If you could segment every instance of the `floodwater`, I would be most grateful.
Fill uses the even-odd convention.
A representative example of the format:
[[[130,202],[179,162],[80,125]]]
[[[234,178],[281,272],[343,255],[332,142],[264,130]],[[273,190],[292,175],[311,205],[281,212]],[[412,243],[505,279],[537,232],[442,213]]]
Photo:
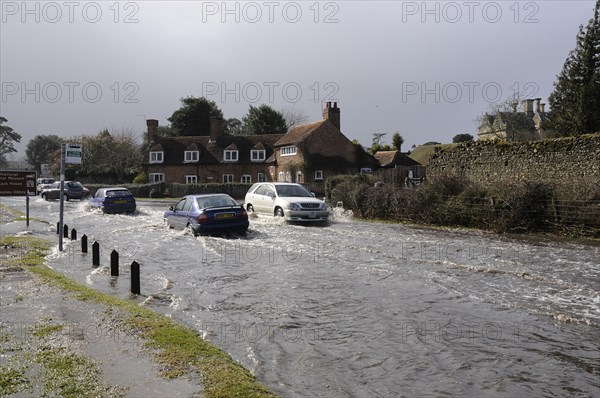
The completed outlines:
[[[247,237],[196,237],[164,227],[162,215],[168,203],[139,202],[136,215],[106,215],[89,209],[85,202],[66,202],[65,223],[101,246],[101,266],[93,269],[91,254],[81,254],[79,241],[65,241],[65,250],[48,255],[48,265],[94,288],[123,297],[129,297],[129,264],[135,260],[141,265],[141,303],[198,330],[204,337],[229,353],[261,381],[285,397],[498,396],[600,396],[600,248],[567,243],[518,241],[476,231],[441,230],[357,221],[337,208],[330,226],[289,225],[271,217],[252,218]],[[56,236],[59,204],[35,198],[31,200],[31,216],[49,222],[47,234]],[[120,252],[120,277],[110,278],[110,252]],[[8,198],[1,203],[24,210],[24,199]]]

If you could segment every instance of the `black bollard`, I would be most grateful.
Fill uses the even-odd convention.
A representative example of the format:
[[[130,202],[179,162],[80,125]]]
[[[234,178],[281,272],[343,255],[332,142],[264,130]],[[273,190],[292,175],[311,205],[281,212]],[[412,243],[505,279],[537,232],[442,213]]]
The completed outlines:
[[[98,242],[96,241],[92,244],[93,260],[93,266],[95,266],[95,267],[100,265],[100,256],[99,254],[100,250],[100,246]]]
[[[81,238],[81,252],[83,253],[87,253],[88,251],[88,240],[86,235],[84,233]]]
[[[135,261],[133,261],[131,265],[131,293],[140,295],[140,268],[139,264]]]
[[[68,225],[66,224],[64,224],[63,228],[64,232],[63,236],[65,237],[63,238],[68,238]]]
[[[76,229],[72,229],[71,232],[71,236],[70,238],[73,242],[73,240],[77,240],[77,233]]]
[[[111,253],[111,276],[119,276],[119,255],[117,251],[113,250]]]

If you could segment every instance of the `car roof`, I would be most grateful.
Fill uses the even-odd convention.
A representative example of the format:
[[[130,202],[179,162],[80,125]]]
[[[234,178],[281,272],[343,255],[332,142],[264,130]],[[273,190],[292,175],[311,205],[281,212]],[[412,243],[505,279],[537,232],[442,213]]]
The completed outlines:
[[[222,193],[216,193],[214,194],[197,194],[187,195],[183,197],[186,198],[190,197],[197,198],[202,198],[217,197],[221,197],[225,196],[226,197],[230,197],[230,195]]]

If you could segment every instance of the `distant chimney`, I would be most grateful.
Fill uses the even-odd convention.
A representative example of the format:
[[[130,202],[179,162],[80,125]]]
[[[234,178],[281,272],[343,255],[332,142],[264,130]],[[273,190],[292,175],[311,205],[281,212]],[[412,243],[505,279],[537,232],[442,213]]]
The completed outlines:
[[[210,142],[217,142],[217,141],[221,135],[222,127],[222,119],[218,117],[210,117]]]
[[[148,143],[150,144],[156,142],[158,137],[158,129],[159,121],[155,119],[149,119],[146,121],[147,125]]]
[[[541,103],[540,106],[540,113],[545,113],[545,105],[546,105],[545,103]]]
[[[523,110],[526,114],[528,117],[532,117],[534,115],[533,108],[533,104],[534,100],[532,99],[525,99],[523,103]]]
[[[331,121],[336,127],[339,130],[341,130],[340,117],[340,108],[338,108],[337,103],[338,102],[333,102],[333,106],[331,102],[327,102],[325,107],[323,111],[323,119]]]
[[[535,105],[534,112],[536,113],[541,112],[540,104],[541,102],[541,98],[536,98],[535,101]]]

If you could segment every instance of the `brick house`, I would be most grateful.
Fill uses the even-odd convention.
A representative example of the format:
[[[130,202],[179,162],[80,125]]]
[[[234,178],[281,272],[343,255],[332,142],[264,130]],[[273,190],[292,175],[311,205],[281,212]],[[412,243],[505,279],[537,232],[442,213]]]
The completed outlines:
[[[327,102],[326,106],[323,111],[323,120],[293,128],[275,143],[275,155],[276,167],[270,170],[277,172],[270,177],[279,181],[292,181],[302,183],[321,181],[328,177],[340,174],[354,174],[362,171],[373,170],[379,167],[379,162],[372,156],[365,151],[361,145],[352,143],[340,130],[340,108],[337,107],[337,103]]]
[[[149,148],[144,158],[143,166],[151,182],[182,183],[192,184],[201,183],[250,183],[266,181],[287,181],[302,182],[323,181],[326,177],[342,173],[356,173],[365,168],[375,169],[379,165],[376,159],[366,153],[360,145],[355,145],[340,132],[340,109],[329,102],[323,113],[323,120],[294,128],[286,134],[269,134],[234,136],[222,132],[222,120],[215,118],[210,119],[210,136],[198,136],[158,137],[158,121],[153,119],[147,120]]]

